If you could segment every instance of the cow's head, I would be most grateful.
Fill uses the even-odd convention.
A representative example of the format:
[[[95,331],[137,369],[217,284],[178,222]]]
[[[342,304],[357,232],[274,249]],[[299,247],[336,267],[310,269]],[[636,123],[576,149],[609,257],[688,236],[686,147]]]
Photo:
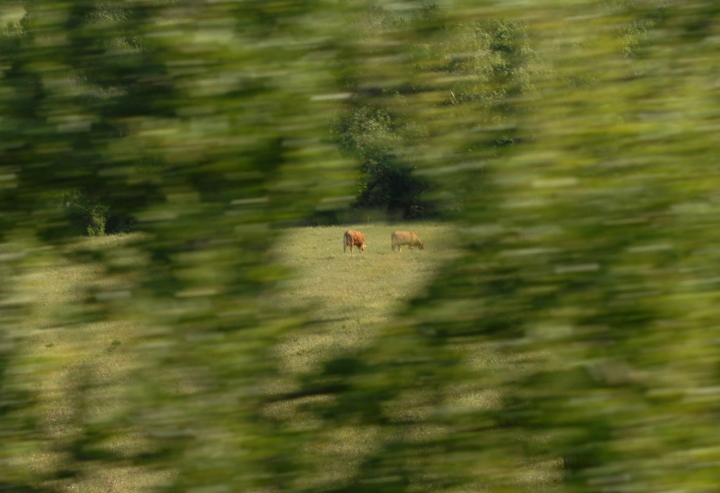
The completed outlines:
[[[419,244],[419,248],[420,250],[424,250],[424,242],[420,241]]]
[[[361,252],[365,250],[367,246],[367,244],[363,242],[361,246],[360,247]]]

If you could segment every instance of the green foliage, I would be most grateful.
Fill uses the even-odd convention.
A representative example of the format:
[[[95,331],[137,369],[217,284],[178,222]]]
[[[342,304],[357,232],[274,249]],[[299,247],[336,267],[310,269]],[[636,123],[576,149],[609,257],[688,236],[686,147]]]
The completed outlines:
[[[337,487],[338,492],[381,483],[386,490],[525,490],[523,471],[542,466],[551,472],[565,456],[562,488],[571,491],[643,490],[647,489],[701,491],[712,486],[712,464],[718,454],[713,442],[717,402],[716,287],[716,159],[711,136],[718,126],[712,61],[718,49],[708,29],[717,12],[705,2],[664,4],[662,14],[653,3],[609,7],[605,2],[578,5],[546,4],[507,14],[525,18],[539,58],[551,68],[535,81],[539,98],[509,100],[523,144],[488,165],[482,193],[467,194],[463,212],[465,256],[442,271],[425,295],[415,300],[372,346],[358,355],[349,387],[324,407],[324,415],[347,426],[359,421],[380,429],[377,442],[351,487]],[[461,167],[448,171],[458,188],[476,177]],[[470,404],[467,396],[491,393],[498,398],[488,405]],[[502,354],[494,361],[483,360],[491,349]],[[495,108],[491,91],[480,99]],[[466,116],[466,130],[478,121]],[[560,479],[550,475],[544,489]],[[473,139],[469,129],[460,138]],[[333,373],[319,373],[320,381]]]
[[[496,130],[482,134],[480,140],[466,143],[471,152],[479,151],[494,157],[502,148],[519,142],[512,125],[514,106],[508,102],[533,92],[530,77],[533,52],[529,47],[523,24],[512,21],[454,21],[435,5],[424,5],[401,16],[374,4],[356,20],[354,54],[350,50],[339,66],[338,77],[352,96],[335,126],[336,137],[342,148],[361,159],[362,180],[355,207],[384,209],[391,217],[416,218],[456,211],[459,206],[439,199],[438,188],[430,177],[422,174],[422,162],[436,141],[439,145],[455,130],[443,127],[453,120],[460,122],[476,120]],[[450,163],[462,158],[467,149],[446,150],[444,158]],[[368,68],[366,59],[392,59],[392,64],[378,64],[384,71]],[[392,48],[383,49],[383,43]],[[403,41],[390,41],[394,37]]]
[[[76,489],[90,478],[136,468],[165,474],[152,484],[170,491],[517,491],[529,489],[706,491],[715,487],[718,390],[716,316],[718,272],[716,171],[718,6],[702,1],[458,2],[445,9],[417,2],[222,1],[215,2],[38,0],[26,3],[27,15],[0,35],[0,298],[0,409],[2,489]],[[278,351],[314,325],[305,307],[281,300],[291,275],[277,258],[282,228],[319,211],[328,215],[351,194],[357,173],[340,151],[355,157],[364,173],[358,205],[380,207],[405,217],[452,212],[460,253],[369,339],[351,348],[338,347],[300,371],[284,368]],[[133,351],[122,378],[111,379],[88,363],[72,366],[63,434],[40,418],[52,404],[38,398],[49,374],[47,361],[24,352],[24,342],[59,327],[82,334],[95,324],[134,324],[133,337],[107,336],[100,352],[106,365]],[[84,267],[88,277],[53,310],[44,312],[41,281],[48,265]],[[388,261],[388,252],[351,257],[322,288],[366,300],[374,285],[354,276],[362,262]],[[75,224],[100,235],[114,215],[137,218],[139,233],[121,241],[77,242]],[[342,446],[345,437],[354,437],[354,456],[311,451]],[[74,353],[59,342],[44,346],[71,362]],[[39,470],[22,466],[42,453],[51,456]],[[44,313],[38,326],[26,325],[30,311]],[[335,467],[322,481],[314,472]],[[413,266],[410,254],[397,265]]]
[[[353,174],[327,144],[316,141],[335,103],[313,97],[334,92],[320,40],[334,34],[315,25],[315,13],[331,26],[334,11],[321,3],[293,2],[217,2],[195,9],[179,3],[162,1],[112,2],[38,0],[28,4],[22,32],[4,39],[0,96],[3,187],[0,202],[3,241],[24,253],[27,259],[14,274],[17,283],[41,268],[44,255],[67,256],[64,262],[90,264],[100,277],[52,318],[53,325],[82,327],[89,323],[135,318],[149,330],[134,346],[144,361],[123,385],[98,383],[88,368],[79,377],[72,398],[77,410],[69,419],[70,436],[54,436],[51,430],[38,430],[36,436],[16,432],[3,417],[4,451],[26,450],[38,434],[57,454],[47,472],[27,484],[62,488],[103,471],[118,471],[133,465],[173,472],[175,491],[225,482],[232,489],[281,487],[288,480],[283,458],[293,444],[277,436],[277,424],[257,417],[264,399],[263,384],[275,369],[268,355],[275,335],[298,323],[261,303],[285,275],[284,270],[267,262],[268,252],[278,234],[276,225],[309,215],[322,201],[348,192],[335,184]],[[107,213],[138,218],[141,232],[130,247],[112,247],[69,253],[64,246],[76,239],[72,224],[87,225],[90,234],[100,234],[110,223]],[[105,414],[94,415],[92,401],[101,386],[123,403]],[[147,439],[137,447],[118,453],[117,445],[128,433],[127,422]],[[0,475],[17,488],[23,484],[15,471],[17,462],[2,461]],[[2,382],[34,387],[34,380],[17,371]],[[124,248],[152,261],[139,269]],[[3,317],[2,333],[19,334],[8,317]],[[57,207],[54,198],[65,192],[65,207]],[[41,412],[29,402],[27,413]],[[2,306],[13,304],[6,294]]]
[[[377,209],[385,210],[391,217],[411,219],[432,215],[432,205],[422,199],[422,194],[429,190],[429,183],[412,174],[412,167],[402,164],[397,155],[402,147],[402,140],[393,126],[391,116],[379,109],[367,107],[349,109],[337,125],[337,136],[343,149],[362,157],[360,189],[354,204],[356,208]]]
[[[718,455],[713,442],[717,401],[716,288],[716,191],[712,132],[718,127],[712,61],[718,48],[708,28],[716,11],[706,3],[618,4],[584,2],[578,6],[546,3],[522,12],[504,11],[523,19],[536,59],[547,68],[533,80],[533,98],[510,98],[502,105],[494,104],[494,91],[480,92],[477,102],[514,116],[504,122],[524,143],[488,162],[481,188],[464,195],[461,236],[465,255],[442,270],[434,283],[380,334],[379,340],[350,359],[344,356],[307,380],[311,389],[337,377],[337,367],[350,369],[322,403],[308,403],[306,409],[333,430],[362,423],[378,436],[349,486],[339,485],[333,490],[452,491],[465,490],[526,491],[528,474],[540,478],[530,487],[588,491],[648,489],[701,491],[713,485],[712,466]],[[478,179],[471,166],[447,168],[443,183],[461,190]],[[466,114],[458,140],[471,143],[483,114]],[[465,156],[486,157],[488,153],[479,145]],[[472,402],[476,395],[491,395],[494,399]],[[496,128],[481,126],[491,137]]]
[[[58,198],[53,200],[55,206],[60,208],[66,213],[69,231],[79,236],[100,236],[107,234],[129,233],[137,227],[137,221],[132,216],[115,214],[109,209],[107,198],[96,198],[88,193],[84,194],[76,190],[74,191],[60,193]]]
[[[108,208],[99,201],[90,199],[76,191],[62,193],[57,201],[59,206],[67,211],[69,227],[77,231],[77,234],[86,234],[89,236],[101,236],[105,234],[106,230],[106,219]]]

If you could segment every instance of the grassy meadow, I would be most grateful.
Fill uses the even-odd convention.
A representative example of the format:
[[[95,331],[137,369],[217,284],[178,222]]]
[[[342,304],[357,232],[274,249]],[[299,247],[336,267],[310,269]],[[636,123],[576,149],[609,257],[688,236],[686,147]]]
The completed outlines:
[[[73,423],[78,414],[85,423],[99,422],[123,412],[128,398],[126,381],[143,364],[133,345],[143,333],[143,327],[129,316],[124,319],[59,326],[55,325],[70,311],[78,309],[76,303],[84,297],[89,289],[99,287],[110,292],[121,293],[133,280],[125,278],[101,276],[102,268],[91,263],[80,265],[64,260],[56,249],[48,249],[26,268],[19,287],[32,308],[18,328],[22,332],[23,352],[17,366],[35,386],[32,391],[38,399],[37,403],[43,435],[51,438],[37,449],[28,451],[24,459],[30,468],[41,473],[60,468],[77,433]],[[149,471],[136,465],[126,464],[110,469],[96,466],[89,460],[77,473],[77,477],[58,480],[53,486],[62,491],[113,492],[134,492],[167,482],[169,474]],[[113,264],[140,263],[141,258],[126,246],[132,235],[84,238],[66,249],[101,249],[112,252]],[[112,444],[113,450],[122,454],[143,447],[146,442],[141,435],[129,429],[123,439]],[[92,402],[76,402],[77,389],[91,387]]]
[[[459,255],[453,229],[444,225],[424,223],[399,225],[370,224],[345,227],[323,227],[291,229],[276,250],[282,262],[294,268],[297,276],[282,296],[281,302],[300,307],[311,307],[310,316],[314,322],[300,333],[289,336],[278,347],[280,360],[285,371],[292,373],[301,373],[314,370],[318,364],[333,357],[369,346],[383,329],[412,297],[419,295],[440,269]],[[378,440],[370,430],[347,426],[337,429],[336,436],[316,436],[308,451],[308,468],[316,471],[302,487],[319,490],[345,482]],[[560,461],[553,460],[520,464],[514,479],[523,489],[531,491],[548,490],[559,482]],[[473,355],[469,364],[479,369],[488,369],[502,372],[523,370],[528,362],[507,358],[500,351],[486,347],[464,347],[463,351]],[[498,389],[471,390],[456,388],[451,405],[461,408],[489,409],[499,406]],[[393,230],[414,230],[426,244],[424,250],[403,248],[401,253],[392,251],[390,237]],[[361,254],[356,250],[343,253],[342,239],[345,229],[361,230],[365,235],[368,248]],[[304,417],[296,413],[298,401],[277,404],[277,413],[302,425],[313,426],[311,422],[302,424]],[[411,431],[421,443],[424,436],[432,436],[435,431],[423,424]],[[425,397],[412,394],[403,397],[412,407]],[[481,491],[486,488],[480,483],[460,491]],[[394,410],[399,418],[409,411],[399,407]],[[304,399],[323,399],[327,397],[312,397]],[[484,469],[479,463],[478,473]]]
[[[406,300],[419,293],[437,270],[455,255],[452,229],[444,225],[417,223],[412,225],[391,225],[374,224],[345,227],[315,227],[288,229],[273,253],[278,261],[291,269],[294,276],[276,300],[265,300],[288,307],[308,308],[312,322],[302,333],[288,336],[278,344],[278,357],[282,368],[288,375],[309,371],[324,360],[349,350],[359,349],[371,342],[379,329]],[[49,250],[29,266],[21,280],[22,290],[32,308],[18,328],[23,334],[23,356],[18,364],[35,384],[42,429],[53,440],[27,452],[25,459],[29,467],[39,471],[50,470],[63,461],[63,446],[68,446],[76,431],[70,424],[75,413],[83,412],[89,421],[123,411],[127,380],[143,365],[135,345],[145,330],[129,309],[125,319],[59,327],[52,325],[93,287],[101,286],[104,291],[121,294],[134,280],[121,277],[102,277],[100,266],[70,264],[57,251]],[[135,465],[119,466],[109,470],[96,467],[89,461],[77,478],[61,480],[54,485],[64,491],[109,492],[133,492],[166,482],[169,474],[145,470]],[[317,487],[346,475],[355,458],[362,455],[361,438],[346,429],[341,436],[316,444],[335,458],[338,452],[347,456],[340,469],[328,467],[318,479]],[[143,263],[142,259],[126,245],[132,237],[122,235],[82,239],[77,247],[113,251],[114,264]],[[403,248],[402,254],[391,250],[390,234],[397,229],[415,230],[425,242],[425,250]],[[358,250],[343,252],[342,240],[345,229],[358,229],[365,233],[368,247],[361,255]],[[77,387],[92,384],[94,401],[81,410],[73,399]],[[121,452],[143,447],[143,438],[129,430],[125,439],[113,445]],[[293,414],[294,404],[288,404],[284,411]]]
[[[342,239],[346,227],[313,227],[288,229],[273,251],[276,261],[290,268],[293,275],[275,299],[262,300],[272,305],[305,310],[312,323],[278,340],[276,352],[282,374],[272,390],[291,390],[292,377],[317,369],[324,360],[368,346],[408,299],[420,293],[438,270],[458,255],[451,227],[426,222],[409,225],[368,224],[350,227],[365,232],[368,247],[362,255],[358,250],[343,252]],[[52,438],[24,457],[29,467],[42,472],[56,469],[77,431],[72,424],[75,413],[83,413],[85,422],[102,421],[109,416],[122,415],[133,385],[127,385],[143,367],[141,341],[148,328],[132,315],[132,306],[121,319],[68,326],[53,326],[90,288],[100,286],[103,292],[114,293],[123,304],[122,293],[137,281],[121,276],[101,276],[100,266],[71,264],[50,249],[29,268],[21,283],[32,310],[19,327],[23,332],[24,354],[18,363],[34,382],[44,436]],[[346,481],[377,440],[370,432],[346,426],[330,436],[318,434],[308,446],[308,471],[303,488],[320,489]],[[120,461],[114,468],[98,467],[88,460],[74,478],[58,480],[54,486],[63,491],[105,492],[133,492],[168,482],[171,475]],[[111,252],[115,265],[144,262],[128,245],[131,235],[81,239],[78,246]],[[402,254],[391,250],[390,233],[397,229],[415,230],[425,242],[425,250],[403,248]],[[305,427],[308,418],[297,411],[299,400],[270,405],[268,412]],[[546,485],[554,479],[547,464],[529,467],[522,474],[529,485]],[[125,436],[111,445],[121,454],[142,448],[147,442],[129,427]],[[492,393],[467,395],[461,392],[457,405],[489,406],[496,400]],[[478,351],[477,365],[502,367],[508,362],[498,361],[498,354]],[[73,398],[78,388],[92,385],[92,402],[77,403]]]
[[[381,325],[391,319],[394,313],[406,300],[419,293],[437,270],[458,253],[454,248],[452,229],[441,225],[420,223],[409,225],[359,225],[348,227],[320,227],[292,229],[276,250],[282,262],[295,270],[297,278],[290,285],[281,302],[299,307],[310,306],[315,328],[285,342],[281,350],[283,362],[290,371],[301,371],[340,352],[367,344]],[[401,252],[392,252],[390,237],[393,230],[415,230],[425,243],[425,250],[402,248]],[[346,229],[355,229],[365,233],[367,248],[362,254],[356,248],[343,253],[342,239]]]

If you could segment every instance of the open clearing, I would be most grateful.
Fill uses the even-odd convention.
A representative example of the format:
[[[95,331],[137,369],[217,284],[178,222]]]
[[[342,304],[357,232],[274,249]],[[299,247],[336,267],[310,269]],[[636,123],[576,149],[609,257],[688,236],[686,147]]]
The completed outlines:
[[[363,225],[348,227],[329,227],[301,228],[289,230],[285,241],[276,248],[281,262],[295,269],[297,277],[281,301],[297,307],[311,306],[311,317],[316,323],[315,328],[293,337],[280,348],[286,369],[299,372],[348,349],[361,347],[371,341],[378,327],[389,320],[394,312],[413,296],[419,294],[438,268],[458,254],[453,247],[452,230],[446,226],[426,223],[417,223],[410,225]],[[393,230],[415,230],[425,243],[425,250],[403,248],[401,253],[391,251],[390,236]],[[343,253],[342,240],[345,229],[361,230],[365,235],[368,248],[361,255],[357,249]]]

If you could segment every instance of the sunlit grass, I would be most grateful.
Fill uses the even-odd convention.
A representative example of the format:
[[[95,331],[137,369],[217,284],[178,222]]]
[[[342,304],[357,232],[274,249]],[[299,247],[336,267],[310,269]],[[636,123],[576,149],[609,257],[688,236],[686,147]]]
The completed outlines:
[[[278,302],[298,307],[309,307],[309,317],[313,322],[300,333],[292,333],[278,345],[277,351],[282,369],[288,374],[300,374],[317,370],[320,364],[335,357],[353,354],[373,345],[385,325],[390,323],[408,301],[421,293],[441,267],[459,254],[453,230],[450,226],[428,223],[399,224],[364,224],[342,227],[319,227],[287,230],[284,241],[275,249],[282,263],[294,269],[296,277]],[[348,483],[364,458],[377,447],[381,437],[374,427],[345,425],[328,429],[320,427],[307,445],[305,457],[306,468],[298,488],[320,490]],[[300,402],[295,401],[276,404],[269,411],[273,414],[306,429],[319,427],[313,417],[299,412]],[[424,251],[404,249],[402,253],[392,252],[390,235],[394,230],[413,230],[425,243]],[[359,230],[365,234],[367,247],[364,253],[343,251],[342,238],[347,229]],[[305,398],[303,402],[328,400],[327,396]]]
[[[447,226],[428,223],[386,225],[376,224],[347,227],[319,227],[288,230],[285,240],[276,248],[282,262],[294,268],[298,277],[281,300],[299,307],[312,306],[311,316],[317,323],[300,335],[294,335],[280,347],[283,363],[292,371],[310,370],[316,364],[345,350],[362,347],[372,340],[378,327],[392,318],[394,312],[413,296],[419,294],[438,268],[457,255],[452,229]],[[390,235],[394,230],[415,230],[425,243],[425,251],[405,249],[401,253],[391,251]],[[367,247],[364,253],[343,251],[342,240],[346,229],[360,230],[365,234]]]
[[[437,224],[415,223],[400,225],[371,224],[346,227],[324,227],[290,230],[277,250],[283,262],[296,270],[297,278],[283,296],[282,302],[311,307],[310,316],[315,322],[300,333],[293,333],[277,347],[283,368],[290,374],[300,374],[317,370],[319,364],[332,358],[385,344],[381,339],[385,329],[393,324],[411,299],[424,294],[426,287],[441,270],[460,255],[453,227]],[[332,433],[314,421],[312,416],[299,414],[297,401],[274,405],[273,413],[300,426],[319,430],[307,448],[308,471],[299,487],[320,490],[349,482],[362,461],[378,447],[383,438],[375,427],[331,426]],[[421,391],[404,392],[396,401],[387,403],[386,411],[398,418],[407,413],[414,414],[420,424],[404,429],[408,439],[421,443],[448,432],[444,428],[422,422],[427,409],[421,404],[429,398]],[[448,382],[448,405],[455,409],[499,409],[503,388],[478,389],[475,385],[464,387]],[[525,463],[515,473],[515,481],[523,488],[534,491],[546,490],[559,483],[560,473],[559,460]],[[519,363],[507,359],[503,353],[490,347],[477,346],[458,348],[471,357],[467,363],[473,368],[495,371],[507,371]],[[404,248],[402,253],[392,252],[390,236],[393,230],[414,230],[426,244],[423,251]],[[364,253],[342,253],[342,235],[347,228],[364,232],[368,247]],[[305,402],[329,400],[330,396],[305,398]],[[483,485],[471,483],[465,491],[478,491]],[[478,462],[478,474],[482,477],[483,463]]]
[[[23,333],[24,349],[18,365],[28,370],[29,381],[33,382],[40,428],[46,441],[28,459],[28,466],[37,472],[47,473],[62,467],[67,455],[63,450],[79,437],[77,423],[103,423],[124,412],[128,405],[127,381],[139,364],[138,353],[133,350],[134,341],[141,336],[141,328],[131,320],[105,320],[66,324],[61,321],[78,308],[91,288],[114,290],[130,280],[106,276],[99,265],[73,263],[61,254],[80,249],[100,249],[135,263],[141,262],[126,246],[132,235],[83,238],[63,252],[54,249],[39,257],[22,278],[20,288],[29,301],[30,311],[19,328]],[[150,488],[167,481],[169,475],[120,461],[113,467],[93,465],[92,460],[77,464],[79,476],[50,482],[60,491],[129,492]],[[147,443],[140,433],[127,430],[105,445],[109,450],[127,456],[146,447]],[[76,402],[80,387],[85,401]]]

